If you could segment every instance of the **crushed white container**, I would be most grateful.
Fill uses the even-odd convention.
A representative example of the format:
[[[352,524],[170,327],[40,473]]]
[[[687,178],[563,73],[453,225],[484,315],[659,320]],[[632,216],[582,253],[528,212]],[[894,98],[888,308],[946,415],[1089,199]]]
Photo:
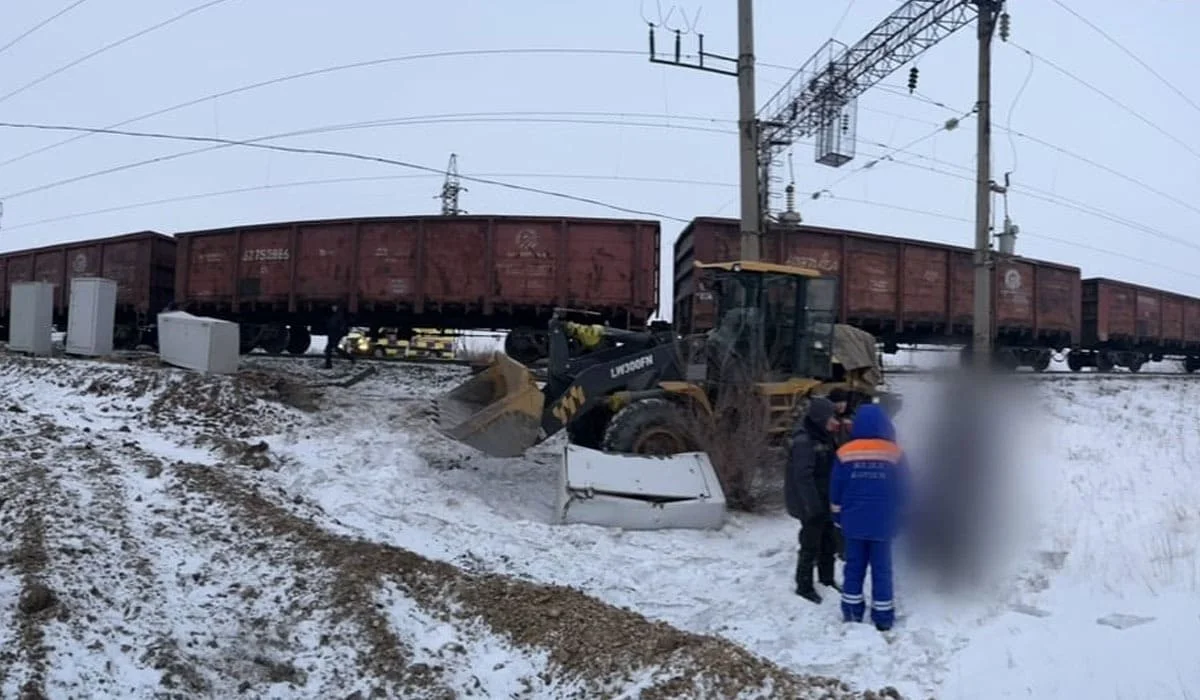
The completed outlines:
[[[47,282],[23,282],[12,284],[10,292],[10,305],[9,350],[45,356],[51,355],[53,322],[54,285]]]
[[[223,374],[237,373],[239,359],[239,327],[237,323],[214,318],[197,316],[181,311],[160,313],[157,317],[157,328],[160,359],[167,364],[206,373]]]
[[[71,280],[65,351],[69,354],[89,356],[101,356],[111,354],[113,350],[115,317],[118,286],[116,282],[107,278],[79,277]]]
[[[614,454],[567,444],[559,476],[558,516],[560,522],[566,524],[588,524],[634,530],[683,528],[698,529],[720,529],[725,523],[726,501],[715,470],[706,454],[702,452],[683,453],[667,457]]]

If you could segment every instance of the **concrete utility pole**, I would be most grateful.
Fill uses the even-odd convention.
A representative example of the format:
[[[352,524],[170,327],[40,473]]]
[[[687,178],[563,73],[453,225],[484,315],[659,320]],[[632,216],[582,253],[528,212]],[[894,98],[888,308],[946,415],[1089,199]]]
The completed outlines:
[[[760,245],[760,229],[763,214],[760,210],[758,142],[758,125],[756,117],[754,35],[752,0],[738,0],[738,67],[737,71],[739,104],[739,164],[741,239],[741,258],[745,260],[759,260],[761,256]]]
[[[739,159],[741,247],[740,258],[746,260],[759,260],[761,256],[760,243],[760,230],[764,213],[761,209],[759,174],[759,126],[756,113],[752,0],[738,0],[738,54],[736,58],[708,52],[704,50],[704,34],[698,33],[698,52],[685,63],[681,47],[682,29],[674,29],[674,58],[659,58],[656,50],[655,35],[656,24],[649,23],[649,50],[651,62],[690,68],[737,77],[739,105]],[[689,26],[686,31],[691,32],[695,26]]]
[[[977,27],[978,31],[977,142],[974,296],[973,321],[973,366],[989,366],[992,349],[992,260],[990,242],[991,161],[990,157],[991,133],[990,95],[991,91],[991,45],[997,18],[1002,4],[999,0],[975,0],[978,7]]]

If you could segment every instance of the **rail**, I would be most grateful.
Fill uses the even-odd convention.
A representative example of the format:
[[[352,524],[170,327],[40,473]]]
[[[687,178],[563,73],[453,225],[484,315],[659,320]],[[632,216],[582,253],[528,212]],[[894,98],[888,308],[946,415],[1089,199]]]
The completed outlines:
[[[1190,374],[1183,372],[1086,372],[1051,372],[1017,371],[998,376],[1009,376],[1018,380],[1041,380],[1050,381],[1057,380],[1070,381],[1108,379],[1161,379],[1165,378],[1176,379],[1200,379],[1200,373]],[[883,372],[885,378],[893,376],[925,376],[929,377],[950,376],[959,372],[935,369],[928,370],[914,369],[889,369],[885,367]]]

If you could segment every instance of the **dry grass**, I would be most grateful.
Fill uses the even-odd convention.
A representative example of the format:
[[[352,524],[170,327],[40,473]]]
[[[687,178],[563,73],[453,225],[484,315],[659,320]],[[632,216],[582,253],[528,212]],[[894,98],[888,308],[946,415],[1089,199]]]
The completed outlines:
[[[759,512],[779,507],[782,503],[783,467],[787,455],[786,441],[772,440],[770,433],[771,424],[769,407],[750,378],[766,374],[744,366],[724,377],[711,413],[695,404],[688,414],[689,429],[700,449],[707,453],[720,479],[729,508],[748,512]]]

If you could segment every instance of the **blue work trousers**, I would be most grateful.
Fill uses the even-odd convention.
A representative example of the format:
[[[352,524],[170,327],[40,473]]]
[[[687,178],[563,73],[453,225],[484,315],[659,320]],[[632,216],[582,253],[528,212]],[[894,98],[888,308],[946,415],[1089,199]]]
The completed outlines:
[[[868,566],[871,570],[872,592],[871,620],[878,627],[889,629],[893,625],[895,617],[893,593],[891,541],[846,538],[844,543],[845,557],[841,603],[843,617],[846,622],[862,622],[865,611],[865,599],[863,593],[863,586]]]

